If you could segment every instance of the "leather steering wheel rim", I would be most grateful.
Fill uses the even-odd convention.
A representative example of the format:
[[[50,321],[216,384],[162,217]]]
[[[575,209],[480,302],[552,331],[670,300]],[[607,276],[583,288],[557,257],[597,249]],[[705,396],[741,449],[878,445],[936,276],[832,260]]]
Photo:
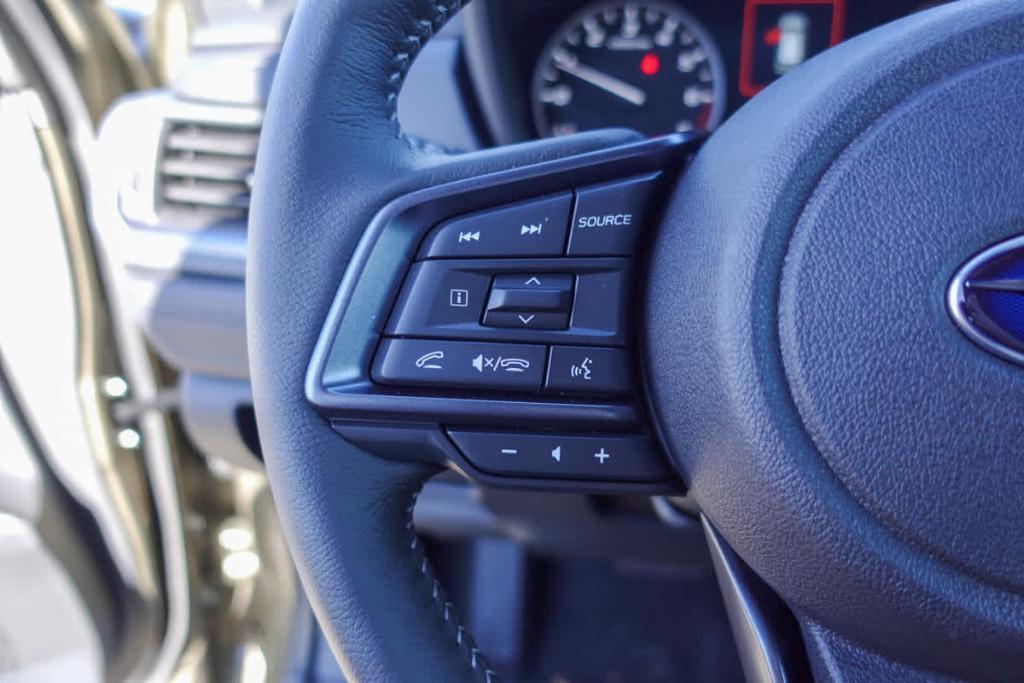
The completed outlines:
[[[313,348],[349,259],[371,218],[385,202],[401,194],[464,177],[598,149],[636,139],[632,132],[610,131],[450,158],[423,150],[399,130],[396,97],[413,58],[432,35],[461,8],[462,1],[404,0],[384,3],[371,0],[311,0],[299,3],[277,71],[261,137],[252,210],[247,271],[247,318],[254,401],[268,475],[300,577],[325,635],[349,680],[490,680],[494,677],[432,572],[412,525],[412,511],[419,489],[438,469],[430,465],[382,460],[342,440],[306,401],[302,387]]]

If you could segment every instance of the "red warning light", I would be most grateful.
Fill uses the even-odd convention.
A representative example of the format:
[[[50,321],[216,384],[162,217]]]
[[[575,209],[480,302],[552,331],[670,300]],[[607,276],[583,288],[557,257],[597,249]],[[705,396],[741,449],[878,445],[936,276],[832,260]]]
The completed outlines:
[[[643,74],[647,76],[653,76],[657,74],[660,69],[660,60],[656,54],[652,53],[647,53],[642,57],[640,64],[640,69]]]
[[[837,45],[844,38],[847,0],[744,0],[744,14],[741,47],[739,90],[744,98],[752,97],[781,75],[780,68],[784,71],[796,65],[789,62],[798,52],[796,43],[802,43],[804,50],[800,55],[799,64],[827,47]],[[802,15],[800,31],[795,29],[794,16],[787,19],[789,15]]]

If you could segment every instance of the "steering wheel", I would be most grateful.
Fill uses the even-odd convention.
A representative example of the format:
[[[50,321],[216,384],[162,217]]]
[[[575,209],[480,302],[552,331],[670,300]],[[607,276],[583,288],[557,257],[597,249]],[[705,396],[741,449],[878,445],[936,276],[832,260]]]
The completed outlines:
[[[943,676],[993,679],[1024,670],[1024,396],[1020,320],[1004,313],[1023,277],[1024,172],[1024,1],[970,0],[927,10],[848,41],[799,67],[757,96],[706,140],[682,134],[649,140],[616,129],[453,156],[425,150],[399,130],[397,95],[413,58],[460,6],[460,0],[303,0],[294,17],[275,78],[260,144],[250,226],[246,309],[254,400],[268,475],[304,588],[348,680],[497,680],[431,570],[411,520],[416,494],[427,478],[449,466],[490,485],[578,491],[690,492],[730,573],[746,567],[786,604],[796,618],[812,673],[820,679],[903,680]],[[770,653],[746,662],[750,678],[784,680],[784,659]],[[767,619],[749,631],[764,644],[776,626]]]

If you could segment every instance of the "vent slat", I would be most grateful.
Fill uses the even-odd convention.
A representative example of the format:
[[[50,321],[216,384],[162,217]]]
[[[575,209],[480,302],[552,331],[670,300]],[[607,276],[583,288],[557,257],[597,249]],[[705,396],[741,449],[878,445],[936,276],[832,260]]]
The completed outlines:
[[[245,183],[253,170],[253,160],[249,158],[221,157],[213,157],[206,155],[191,157],[167,157],[160,163],[160,170],[163,175],[182,177],[191,177],[202,179]]]
[[[164,138],[164,148],[159,162],[160,184],[160,196],[165,207],[200,212],[210,221],[232,215],[245,217],[249,207],[250,192],[248,183],[254,167],[259,135],[259,129],[192,122],[172,124]]]
[[[213,183],[198,181],[166,181],[163,186],[163,193],[165,200],[179,203],[215,207],[221,207],[241,209],[248,209],[249,203],[249,190],[244,184]]]
[[[242,130],[227,132],[223,129],[213,128],[202,128],[195,126],[181,129],[173,129],[167,136],[166,148],[170,150],[200,152],[252,158],[256,153],[259,136],[257,132],[251,132]]]

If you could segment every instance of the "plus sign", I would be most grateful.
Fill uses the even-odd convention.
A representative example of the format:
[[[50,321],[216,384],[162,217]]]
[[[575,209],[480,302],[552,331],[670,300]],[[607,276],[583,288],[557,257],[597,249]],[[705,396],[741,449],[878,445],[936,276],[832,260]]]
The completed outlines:
[[[606,452],[605,448],[602,447],[599,452],[594,454],[594,457],[603,465],[607,459],[611,458],[611,454]]]

